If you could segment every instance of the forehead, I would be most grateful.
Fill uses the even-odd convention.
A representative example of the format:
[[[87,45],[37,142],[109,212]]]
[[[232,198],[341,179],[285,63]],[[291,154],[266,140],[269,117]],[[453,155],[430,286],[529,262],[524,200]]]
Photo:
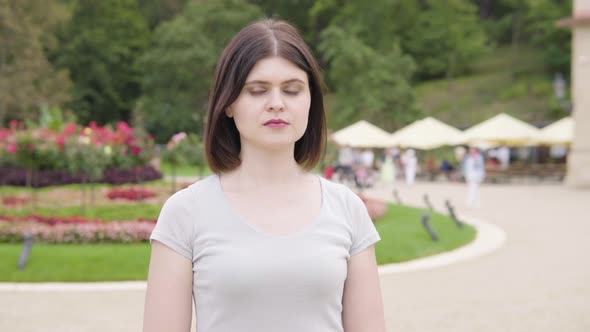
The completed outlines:
[[[271,82],[281,82],[294,79],[299,79],[307,82],[307,73],[292,62],[284,58],[274,56],[276,57],[269,57],[261,59],[254,65],[247,77],[247,81],[257,80]]]

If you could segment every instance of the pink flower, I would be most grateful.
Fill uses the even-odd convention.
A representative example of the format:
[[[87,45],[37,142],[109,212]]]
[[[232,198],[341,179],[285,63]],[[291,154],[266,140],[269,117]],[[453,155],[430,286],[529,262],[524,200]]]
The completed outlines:
[[[11,130],[16,130],[19,124],[20,123],[16,120],[12,120],[9,122],[9,126]]]
[[[59,148],[63,148],[65,145],[65,135],[63,134],[61,134],[56,137],[56,144]]]
[[[13,154],[17,152],[18,148],[17,144],[13,143],[9,143],[6,149],[6,150],[9,154]]]
[[[120,121],[116,126],[116,130],[126,135],[130,135],[133,131],[133,128],[129,127],[129,126],[126,122]]]
[[[181,132],[172,136],[171,140],[176,144],[180,143],[183,140],[187,138],[187,134],[185,132]]]

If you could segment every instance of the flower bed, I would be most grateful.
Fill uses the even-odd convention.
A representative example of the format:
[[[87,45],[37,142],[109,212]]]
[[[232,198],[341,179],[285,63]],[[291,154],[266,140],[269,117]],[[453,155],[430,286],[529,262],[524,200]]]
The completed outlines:
[[[74,216],[67,217],[45,216],[32,214],[25,217],[15,216],[0,216],[0,222],[4,222],[17,223],[23,222],[24,223],[32,221],[40,224],[44,224],[50,226],[54,226],[60,224],[73,224],[92,223],[103,222],[99,220],[89,220],[82,217]]]
[[[29,200],[28,198],[24,197],[20,197],[8,196],[10,197],[6,197],[2,198],[2,205],[8,207],[15,207],[17,206],[26,204]]]
[[[118,199],[122,199],[134,201],[137,201],[141,199],[145,199],[156,196],[155,192],[146,189],[126,188],[121,189],[113,189],[107,192],[106,196],[111,200]]]
[[[22,242],[25,234],[31,234],[35,242],[48,243],[129,243],[147,242],[155,225],[155,221],[139,221],[111,222],[89,221],[79,217],[61,218],[50,218],[35,216],[27,217],[0,217],[0,243],[9,243]]]
[[[148,241],[150,234],[155,226],[156,220],[116,221],[106,222],[99,220],[89,220],[78,216],[62,217],[35,215],[29,215],[25,217],[0,215],[0,243],[18,243],[23,241],[24,235],[28,233],[32,234],[34,241],[44,243],[128,243]],[[380,218],[386,213],[387,207],[385,203],[360,196],[365,203],[370,216],[374,221]]]
[[[154,152],[152,137],[140,128],[133,128],[124,122],[120,122],[114,127],[107,126],[101,127],[92,121],[88,126],[80,126],[75,123],[61,123],[50,128],[11,121],[9,128],[0,128],[0,185],[9,185],[41,187],[50,185],[89,182],[126,183],[157,179],[161,178],[161,174],[148,166]]]
[[[162,174],[151,166],[146,166],[130,169],[106,169],[101,179],[96,182],[103,183],[114,184],[137,183],[138,180],[147,181],[157,180],[162,178]],[[42,170],[38,172],[38,178],[33,184],[34,187],[42,187],[69,184],[82,183],[83,179],[81,175],[73,175],[63,170]],[[9,167],[0,167],[0,185],[25,186],[26,182],[27,171],[25,168]]]

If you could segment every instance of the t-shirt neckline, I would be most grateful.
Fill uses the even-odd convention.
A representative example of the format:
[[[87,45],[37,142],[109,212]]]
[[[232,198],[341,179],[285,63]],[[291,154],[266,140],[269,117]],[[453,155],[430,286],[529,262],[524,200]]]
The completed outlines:
[[[324,214],[326,207],[326,187],[322,176],[316,175],[319,181],[321,193],[321,197],[320,212],[307,223],[304,226],[289,233],[283,234],[274,234],[263,231],[243,218],[231,204],[222,188],[219,174],[215,174],[213,175],[216,188],[221,198],[222,203],[226,209],[237,222],[242,225],[245,226],[256,233],[267,238],[285,238],[297,236],[306,233],[317,225],[321,220]]]

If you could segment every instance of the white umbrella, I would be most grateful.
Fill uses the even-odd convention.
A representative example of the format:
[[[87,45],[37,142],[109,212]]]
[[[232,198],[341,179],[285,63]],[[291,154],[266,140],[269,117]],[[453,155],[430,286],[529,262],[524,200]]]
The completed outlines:
[[[518,146],[524,146],[536,144],[539,138],[540,131],[535,127],[527,123],[502,113],[474,126],[463,132],[460,138],[453,143],[458,144],[486,144],[491,146],[495,145]]]
[[[425,149],[424,150],[437,148],[446,145],[453,145],[461,136],[461,131],[436,119],[428,116],[427,118],[413,122],[413,123],[397,131],[391,135],[391,144],[405,148]]]
[[[549,125],[542,129],[540,133],[538,142],[542,144],[555,145],[559,145],[570,144],[573,138],[574,126],[574,121],[572,117],[566,117]]]
[[[388,142],[390,134],[382,129],[364,120],[361,120],[334,133],[329,137],[340,145],[349,145],[353,147],[366,148],[380,148],[389,147]]]

